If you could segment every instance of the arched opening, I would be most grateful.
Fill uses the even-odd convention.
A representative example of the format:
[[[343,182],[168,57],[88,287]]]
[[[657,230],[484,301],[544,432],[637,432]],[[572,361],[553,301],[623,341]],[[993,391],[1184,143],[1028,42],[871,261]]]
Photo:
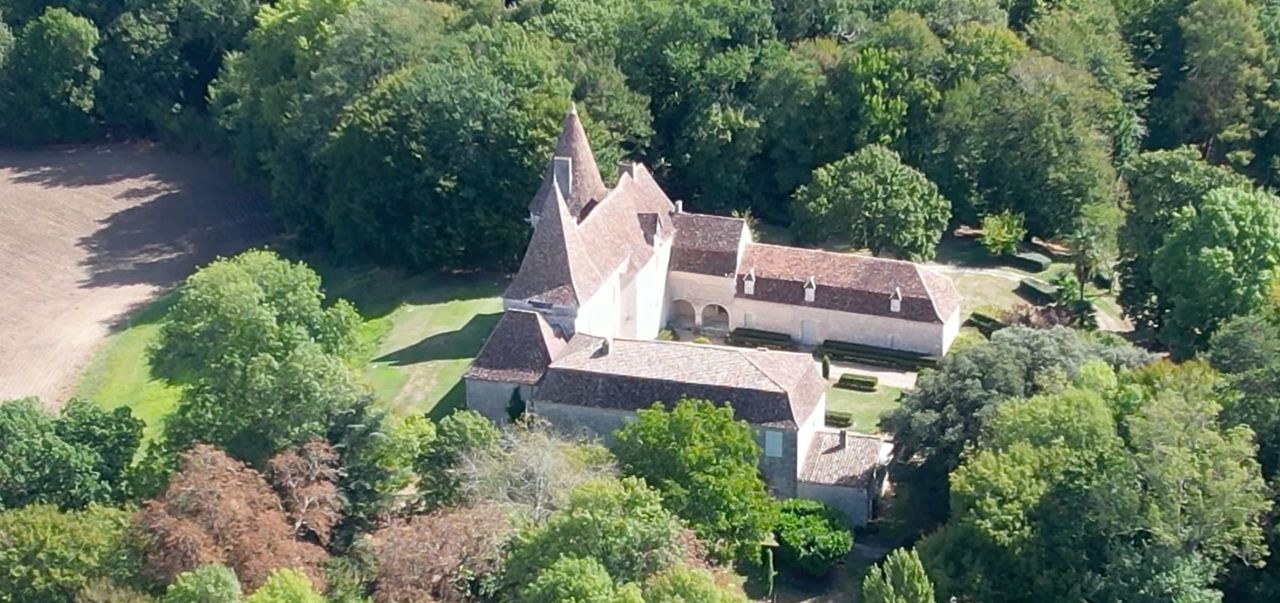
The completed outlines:
[[[709,304],[702,309],[702,330],[727,333],[729,329],[729,316],[728,312],[724,307],[717,304]]]
[[[669,324],[671,328],[682,330],[694,330],[696,322],[696,316],[694,308],[690,302],[683,300],[676,300],[671,303]]]

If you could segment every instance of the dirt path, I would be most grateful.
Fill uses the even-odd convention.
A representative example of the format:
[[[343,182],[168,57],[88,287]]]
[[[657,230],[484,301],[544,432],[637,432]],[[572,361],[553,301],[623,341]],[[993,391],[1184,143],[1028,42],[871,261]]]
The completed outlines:
[[[66,401],[96,347],[112,330],[159,293],[181,281],[199,265],[265,241],[275,231],[262,202],[237,187],[227,166],[198,157],[175,155],[135,144],[32,151],[0,150],[0,399],[36,395],[56,406]]]

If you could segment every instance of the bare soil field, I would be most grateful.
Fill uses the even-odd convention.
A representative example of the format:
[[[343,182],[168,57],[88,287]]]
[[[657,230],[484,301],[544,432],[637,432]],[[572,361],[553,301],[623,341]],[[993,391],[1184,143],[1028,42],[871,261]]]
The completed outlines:
[[[228,166],[205,158],[174,154],[143,145],[107,145],[30,151],[0,150],[0,399],[37,395],[52,406],[62,405],[98,345],[112,330],[126,324],[131,314],[211,260],[267,241],[276,230],[263,201],[237,185]]]

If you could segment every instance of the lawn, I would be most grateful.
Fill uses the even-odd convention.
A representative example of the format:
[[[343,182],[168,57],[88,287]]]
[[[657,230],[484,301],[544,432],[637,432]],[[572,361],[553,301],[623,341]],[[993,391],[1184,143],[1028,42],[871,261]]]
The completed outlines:
[[[852,413],[854,422],[851,430],[861,433],[874,434],[879,433],[878,424],[881,414],[898,407],[899,396],[903,390],[896,388],[882,385],[874,392],[859,392],[831,387],[827,394],[827,410]]]
[[[498,297],[504,282],[493,277],[455,276],[406,276],[387,270],[354,271],[312,263],[324,278],[329,295],[351,299],[365,319],[361,332],[368,358],[358,369],[371,388],[378,403],[398,414],[425,413],[437,418],[464,403],[461,376],[491,331],[503,307]],[[152,377],[146,351],[159,334],[159,324],[172,301],[172,294],[162,297],[107,339],[82,377],[74,395],[92,400],[108,409],[127,404],[146,422],[148,439],[158,434],[162,418],[174,407],[181,393],[180,387]]]

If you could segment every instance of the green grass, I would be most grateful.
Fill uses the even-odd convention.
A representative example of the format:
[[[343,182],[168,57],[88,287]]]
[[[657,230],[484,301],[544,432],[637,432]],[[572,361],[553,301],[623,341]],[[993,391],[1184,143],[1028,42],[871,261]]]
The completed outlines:
[[[828,412],[847,412],[852,414],[854,423],[850,430],[861,433],[874,434],[879,432],[877,425],[881,414],[898,407],[898,396],[903,391],[893,387],[881,385],[876,392],[859,392],[834,388],[828,389],[826,401]]]
[[[378,403],[397,414],[422,413],[438,418],[464,403],[461,376],[493,328],[502,309],[499,297],[504,282],[490,277],[406,276],[394,271],[377,270],[353,271],[317,263],[312,264],[323,275],[327,293],[353,301],[365,321],[360,332],[367,359],[357,369],[370,387]],[[174,299],[173,293],[163,296],[112,334],[98,351],[75,390],[75,396],[89,399],[106,408],[128,406],[147,423],[146,434],[148,440],[158,435],[164,418],[176,405],[182,389],[152,376],[146,351],[159,334],[159,324]]]

